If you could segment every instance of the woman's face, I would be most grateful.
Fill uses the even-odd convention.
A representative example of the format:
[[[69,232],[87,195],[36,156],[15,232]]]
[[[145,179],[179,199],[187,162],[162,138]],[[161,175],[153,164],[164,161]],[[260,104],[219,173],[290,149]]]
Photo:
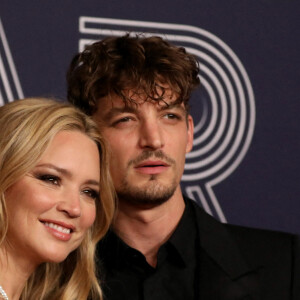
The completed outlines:
[[[96,206],[95,202],[99,200],[100,165],[98,148],[92,140],[78,131],[61,131],[56,135],[36,166],[27,174],[8,189],[5,194],[8,216],[8,231],[5,244],[8,252],[38,264],[44,262],[61,262],[67,257],[69,253],[80,245],[89,227],[93,224],[96,214]]]

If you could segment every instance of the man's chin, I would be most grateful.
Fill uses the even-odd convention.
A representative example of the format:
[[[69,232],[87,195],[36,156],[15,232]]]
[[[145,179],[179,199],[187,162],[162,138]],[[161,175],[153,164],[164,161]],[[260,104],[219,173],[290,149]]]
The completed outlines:
[[[141,206],[147,208],[149,208],[160,205],[168,201],[173,195],[176,189],[175,185],[168,187],[158,185],[154,185],[148,184],[148,186],[143,188],[129,187],[123,188],[121,192],[117,190],[117,194],[120,201],[137,206]]]

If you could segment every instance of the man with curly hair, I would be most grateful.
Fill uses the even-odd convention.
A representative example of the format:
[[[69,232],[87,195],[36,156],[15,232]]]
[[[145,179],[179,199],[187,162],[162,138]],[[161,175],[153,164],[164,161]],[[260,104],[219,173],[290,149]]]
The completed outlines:
[[[110,37],[86,47],[84,51],[73,58],[67,76],[69,101],[94,117],[110,147],[110,170],[118,198],[118,211],[110,232],[98,247],[99,268],[106,270],[101,280],[107,300],[127,299],[134,300],[202,299],[209,300],[257,299],[270,300],[299,299],[299,260],[299,242],[293,235],[239,227],[220,223],[207,214],[194,202],[182,195],[180,180],[184,170],[185,154],[193,148],[193,120],[189,112],[189,101],[191,93],[199,84],[199,69],[197,60],[182,47],[178,47],[159,37],[132,36],[127,35],[120,37]]]

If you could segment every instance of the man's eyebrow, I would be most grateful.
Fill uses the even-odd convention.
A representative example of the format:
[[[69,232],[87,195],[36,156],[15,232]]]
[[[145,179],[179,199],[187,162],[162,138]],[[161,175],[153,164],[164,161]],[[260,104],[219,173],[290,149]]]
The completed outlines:
[[[170,109],[178,109],[182,111],[184,113],[186,113],[186,109],[180,104],[182,103],[169,103],[171,104],[167,104],[159,106],[159,111],[162,111]]]
[[[121,108],[119,107],[112,107],[104,116],[104,120],[109,120],[115,116],[119,114],[126,113],[136,113],[137,110],[133,107],[127,106],[125,106]]]
[[[110,120],[114,117],[120,114],[125,113],[132,113],[136,114],[138,112],[138,108],[134,106],[126,106],[122,107],[112,107],[108,112],[104,114],[103,120],[105,121],[109,121]],[[170,109],[179,109],[182,113],[186,114],[187,111],[186,110],[181,104],[181,103],[176,102],[174,103],[169,103],[171,104],[166,103],[162,105],[158,105],[158,111],[164,111]]]
[[[37,168],[44,167],[55,170],[56,171],[61,174],[69,178],[72,178],[72,173],[69,171],[63,168],[61,168],[49,163],[43,163],[45,164],[40,164],[35,167]],[[99,181],[91,179],[90,179],[85,182],[87,184],[96,185],[94,186],[99,186]]]

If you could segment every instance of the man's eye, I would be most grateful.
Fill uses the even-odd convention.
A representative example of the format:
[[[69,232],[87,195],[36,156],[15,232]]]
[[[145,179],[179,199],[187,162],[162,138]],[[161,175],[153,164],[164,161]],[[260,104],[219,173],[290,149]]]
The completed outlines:
[[[60,178],[54,175],[46,174],[42,174],[44,175],[38,175],[38,179],[42,181],[50,183],[54,185],[60,185],[60,180],[61,182]]]
[[[97,190],[90,189],[86,189],[82,191],[83,194],[96,201],[97,199],[98,201],[100,197],[99,192],[95,191]]]
[[[116,123],[119,123],[131,121],[133,119],[130,117],[126,117],[122,118],[116,121]]]
[[[122,126],[123,123],[125,127],[126,125],[127,127],[127,123],[128,123],[132,124],[131,123],[134,119],[134,118],[130,116],[125,116],[127,117],[124,117],[117,119],[114,121],[113,120],[112,126]]]
[[[172,113],[167,113],[169,114],[164,115],[164,118],[169,119],[180,119],[180,116],[177,115]]]

